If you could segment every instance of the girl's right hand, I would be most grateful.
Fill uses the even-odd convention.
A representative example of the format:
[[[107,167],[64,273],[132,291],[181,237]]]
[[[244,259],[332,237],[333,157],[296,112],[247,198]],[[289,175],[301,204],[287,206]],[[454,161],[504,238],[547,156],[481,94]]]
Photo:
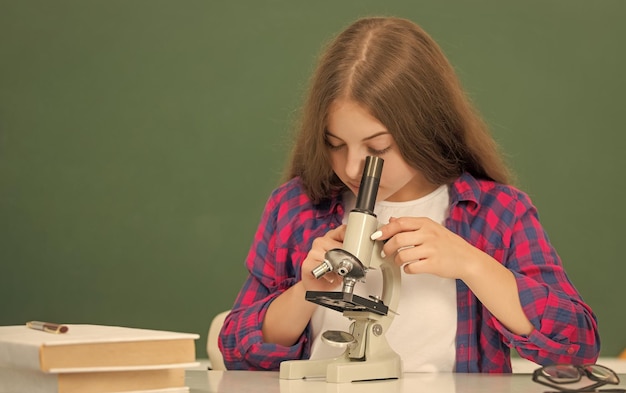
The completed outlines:
[[[335,248],[341,248],[345,237],[346,225],[342,225],[327,232],[324,236],[317,238],[313,241],[311,249],[307,255],[301,267],[302,282],[306,291],[330,291],[336,289],[342,282],[342,278],[334,272],[327,273],[317,280],[312,273],[314,269],[324,262],[326,252]]]

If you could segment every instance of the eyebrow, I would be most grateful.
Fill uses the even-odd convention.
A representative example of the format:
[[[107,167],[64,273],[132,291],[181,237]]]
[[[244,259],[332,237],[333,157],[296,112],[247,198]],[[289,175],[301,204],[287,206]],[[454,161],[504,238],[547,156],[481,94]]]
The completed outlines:
[[[365,138],[361,141],[367,141],[375,138],[382,135],[389,134],[391,134],[387,131],[383,131],[376,133]],[[337,139],[342,140],[342,139],[333,134],[327,130],[325,132],[326,136],[327,135]]]

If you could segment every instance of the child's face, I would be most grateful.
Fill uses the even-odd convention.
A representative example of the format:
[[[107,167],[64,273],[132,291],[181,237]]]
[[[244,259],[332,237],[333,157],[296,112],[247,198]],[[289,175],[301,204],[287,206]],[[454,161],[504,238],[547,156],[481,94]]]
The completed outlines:
[[[332,168],[341,181],[356,195],[360,184],[365,157],[369,155],[381,157],[384,161],[383,170],[378,193],[378,200],[399,201],[413,200],[425,195],[434,190],[436,186],[426,181],[421,173],[407,164],[402,157],[393,137],[383,125],[367,111],[356,103],[346,100],[338,100],[330,108],[327,127],[326,141],[330,154]]]

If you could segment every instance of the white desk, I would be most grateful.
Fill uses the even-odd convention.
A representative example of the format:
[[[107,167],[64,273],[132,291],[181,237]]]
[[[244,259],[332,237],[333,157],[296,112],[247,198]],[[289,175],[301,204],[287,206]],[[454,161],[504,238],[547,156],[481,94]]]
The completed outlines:
[[[613,357],[600,357],[596,363],[602,365],[611,369],[618,374],[626,374],[626,359],[621,359]],[[513,373],[522,373],[531,374],[536,369],[541,367],[535,363],[525,359],[515,357],[511,359]]]
[[[508,374],[504,375],[439,373],[425,374],[406,374],[398,380],[393,380],[336,384],[328,383],[323,380],[280,380],[277,372],[245,371],[212,371],[188,370],[186,379],[191,393],[245,393],[249,392],[260,393],[406,393],[498,393],[502,392],[511,393],[541,393],[553,389],[533,382],[529,374]],[[626,374],[621,374],[619,379],[623,382],[618,387],[626,389]],[[616,385],[609,385],[605,388],[612,388]]]
[[[528,360],[517,357],[513,357],[511,360],[513,373],[532,374],[532,372],[541,366]],[[626,374],[626,359],[620,359],[613,357],[600,357],[596,363],[607,367],[613,370],[618,374]],[[199,366],[192,369],[199,370],[206,370],[211,367],[208,359],[197,359]]]

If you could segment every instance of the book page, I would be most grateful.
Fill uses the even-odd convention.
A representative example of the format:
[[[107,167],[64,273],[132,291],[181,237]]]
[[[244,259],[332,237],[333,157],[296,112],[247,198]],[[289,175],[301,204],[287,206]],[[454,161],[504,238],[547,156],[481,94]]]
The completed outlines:
[[[68,324],[69,330],[63,334],[55,334],[28,328],[24,325],[18,326],[0,326],[0,365],[4,364],[35,369],[49,370],[53,368],[55,372],[75,372],[79,366],[43,367],[42,361],[44,348],[54,349],[61,346],[86,345],[118,343],[165,342],[189,341],[199,338],[198,334],[174,332],[135,328],[99,325]],[[86,371],[93,371],[99,366],[105,366],[97,369],[110,369],[118,364],[85,365]],[[142,365],[154,368],[160,368],[171,367],[171,362],[162,362],[169,364],[159,365]],[[178,364],[195,365],[194,359],[187,359]],[[121,363],[120,367],[129,366]],[[142,367],[134,367],[138,369]]]
[[[77,344],[105,342],[114,342],[181,339],[199,339],[199,334],[173,332],[147,329],[114,326],[98,325],[76,324],[66,324],[69,328],[68,332],[63,334],[54,334],[28,328],[25,326],[0,326],[0,344],[5,341],[20,343],[38,346]]]

